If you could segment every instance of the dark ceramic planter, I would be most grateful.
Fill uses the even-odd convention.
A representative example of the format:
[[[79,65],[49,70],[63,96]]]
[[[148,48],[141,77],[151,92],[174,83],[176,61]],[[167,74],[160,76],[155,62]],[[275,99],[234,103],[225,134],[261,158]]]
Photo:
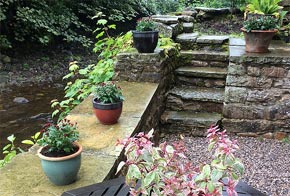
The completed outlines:
[[[93,101],[93,108],[95,116],[97,117],[101,124],[108,125],[116,124],[122,112],[122,110],[123,102],[111,103],[107,103],[105,104],[98,102],[97,98],[94,98]]]
[[[138,51],[140,53],[153,53],[157,45],[158,39],[158,31],[143,31],[145,32],[132,31],[133,33],[133,38],[134,46]]]
[[[42,150],[46,148],[47,147],[43,147],[39,149],[37,153],[41,160],[42,169],[50,181],[54,184],[60,186],[67,185],[72,183],[76,181],[78,172],[80,168],[81,162],[81,158],[82,146],[79,144],[75,142],[75,145],[78,146],[78,151],[73,154],[67,156],[61,157],[49,157],[42,154]]]
[[[265,53],[269,52],[268,48],[270,44],[273,37],[278,30],[277,29],[273,30],[253,30],[249,32],[247,32],[244,28],[240,29],[243,31],[245,39],[246,45],[246,52],[253,53]]]

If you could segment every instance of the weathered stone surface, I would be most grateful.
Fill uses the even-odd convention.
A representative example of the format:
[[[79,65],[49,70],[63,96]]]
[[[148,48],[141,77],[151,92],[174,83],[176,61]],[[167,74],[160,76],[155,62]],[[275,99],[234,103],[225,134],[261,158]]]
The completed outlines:
[[[187,85],[201,87],[218,88],[226,87],[225,86],[225,81],[224,79],[220,79],[202,78],[195,78],[179,75],[176,78],[176,83],[179,85]]]
[[[186,42],[190,41],[191,42],[195,42],[198,36],[198,33],[185,33],[178,35],[176,39],[177,42]]]
[[[282,94],[289,93],[290,93],[290,91],[287,91],[279,89],[274,89],[270,88],[272,89],[260,89],[258,90],[254,89],[248,90],[248,92],[247,101],[250,102],[261,103],[265,103],[262,105],[267,105],[275,103],[277,101],[281,100],[282,96]]]
[[[233,104],[224,104],[223,113],[224,117],[234,119],[264,119],[264,114],[265,108],[261,106],[257,105],[251,105]]]
[[[261,75],[263,76],[270,77],[274,77],[281,78],[285,77],[286,70],[284,68],[271,66],[272,67],[265,67],[261,69]]]
[[[223,89],[205,88],[184,88],[186,87],[180,88],[176,87],[169,91],[169,94],[172,96],[179,97],[184,100],[192,100],[208,102],[223,103],[224,99],[224,91]]]
[[[198,37],[196,41],[197,43],[206,44],[222,44],[228,41],[229,37],[227,36],[220,36],[216,35],[218,36],[203,35],[203,36]]]
[[[271,120],[283,120],[290,119],[290,100],[288,99],[281,101],[277,101],[275,105],[269,106],[266,109],[265,114],[265,118]]]
[[[249,66],[247,68],[247,74],[250,76],[260,76],[261,75],[261,71],[259,67],[255,67]]]
[[[242,64],[238,64],[232,63],[230,61],[228,68],[228,74],[233,75],[245,75],[246,73],[246,69]]]
[[[193,76],[197,77],[212,78],[225,78],[227,74],[227,73],[226,69],[222,68],[214,67],[196,67],[188,66],[184,66],[179,68],[174,71],[179,75]]]
[[[274,137],[273,133],[265,133],[264,135],[263,133],[263,138],[269,139],[273,139]]]
[[[183,23],[183,29],[185,33],[192,33],[193,31],[193,26],[194,28],[193,23]]]
[[[226,84],[229,86],[246,87],[263,88],[270,88],[272,85],[273,80],[266,78],[259,78],[255,77],[247,76],[228,75],[227,77]]]
[[[13,100],[13,102],[21,104],[24,104],[29,102],[29,100],[24,97],[15,97]]]
[[[185,15],[179,15],[181,16],[177,16],[181,21],[186,22],[194,22],[195,20],[195,18],[191,16]]]
[[[181,56],[184,61],[194,60],[198,60],[209,61],[209,62],[213,61],[217,61],[224,62],[228,63],[229,57],[228,53],[226,52],[207,51],[205,51],[181,51]]]
[[[248,90],[246,88],[240,87],[229,87],[229,86],[225,88],[225,102],[228,103],[245,103],[247,98]]]
[[[177,16],[163,15],[155,15],[151,16],[152,20],[154,20],[154,21],[169,25],[171,24],[175,24],[179,22],[179,18]]]
[[[290,89],[290,78],[284,78],[282,79],[274,79],[273,82],[273,87],[285,89]]]
[[[155,23],[157,24],[157,28],[160,34],[164,35],[165,37],[174,38],[179,34],[182,32],[183,28],[183,27],[180,23],[169,25],[168,25],[158,22],[159,23]]]
[[[182,15],[185,15],[195,17],[197,13],[197,11],[195,10],[191,10],[193,11],[190,10],[188,11],[184,11],[183,10]]]

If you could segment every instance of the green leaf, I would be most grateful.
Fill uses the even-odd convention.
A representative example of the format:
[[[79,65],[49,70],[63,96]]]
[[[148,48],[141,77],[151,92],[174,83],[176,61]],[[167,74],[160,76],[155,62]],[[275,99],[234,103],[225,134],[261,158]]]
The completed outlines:
[[[30,140],[23,140],[21,143],[29,145],[34,145],[34,142]]]
[[[11,147],[12,144],[7,144],[7,145],[3,147],[3,151],[7,150],[10,146]]]
[[[234,169],[237,170],[242,176],[244,173],[244,166],[241,162],[237,161],[236,162],[233,166]]]
[[[202,174],[203,172],[206,177],[207,177],[211,176],[210,175],[211,170],[209,165],[208,164],[204,166],[202,170]]]
[[[105,19],[101,19],[97,21],[97,25],[98,24],[104,25],[107,24],[108,21]]]
[[[213,183],[212,182],[208,182],[207,185],[207,187],[210,193],[212,193],[214,191],[215,187]]]
[[[129,168],[127,174],[128,175],[130,179],[135,178],[140,179],[141,177],[141,173],[138,167],[136,166],[138,165],[132,164],[128,166],[130,167]]]
[[[8,136],[7,139],[8,140],[13,143],[15,139],[15,137],[13,133],[12,135]]]
[[[52,113],[52,117],[53,117],[59,113],[60,111],[58,109],[56,110]]]
[[[223,175],[223,172],[217,169],[213,169],[212,173],[211,174],[211,179],[214,183],[215,182],[221,179]]]
[[[148,174],[147,174],[144,180],[144,186],[148,186],[153,182],[156,177],[156,172],[154,171],[152,171]]]

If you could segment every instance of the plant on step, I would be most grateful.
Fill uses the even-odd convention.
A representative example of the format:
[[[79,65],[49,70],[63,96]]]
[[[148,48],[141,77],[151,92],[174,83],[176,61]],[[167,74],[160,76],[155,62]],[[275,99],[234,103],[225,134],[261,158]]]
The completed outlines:
[[[71,123],[70,120],[65,119],[61,121],[60,121],[57,125],[49,123],[48,122],[40,132],[42,133],[42,138],[41,138],[36,142],[41,146],[47,146],[49,152],[57,152],[70,154],[75,151],[75,147],[74,142],[79,138],[79,134],[76,127],[77,127],[77,123]]]
[[[103,82],[99,84],[95,87],[94,93],[95,97],[101,103],[114,103],[122,101],[124,101],[124,96],[123,96],[121,87],[116,84],[115,82],[111,81],[106,81],[108,82]]]
[[[270,16],[261,16],[263,17],[256,16],[258,17],[254,17],[247,19],[248,20],[244,21],[243,26],[246,31],[249,32],[252,30],[272,30],[277,29],[279,28],[278,23],[278,19]]]
[[[131,32],[115,37],[110,37],[108,30],[110,29],[114,29],[117,27],[114,25],[108,25],[107,20],[99,19],[97,24],[102,26],[102,28],[97,28],[94,32],[99,32],[96,37],[98,40],[93,50],[98,56],[98,63],[89,65],[85,68],[81,69],[76,61],[70,63],[69,70],[70,72],[62,79],[69,80],[65,88],[65,93],[64,100],[60,101],[56,100],[53,100],[51,106],[55,109],[52,115],[53,117],[58,114],[59,116],[59,120],[63,119],[69,112],[90,94],[92,93],[96,85],[102,82],[110,80],[114,74],[114,65],[116,61],[116,57],[118,53],[131,47],[132,41],[132,36]],[[96,17],[102,16],[100,12]]]
[[[160,196],[169,195],[178,195],[183,196],[188,195],[197,196],[204,195],[213,196],[222,195],[222,189],[225,185],[229,196],[237,195],[234,189],[244,171],[244,167],[240,160],[232,154],[238,149],[236,141],[231,141],[227,136],[225,131],[221,131],[216,127],[211,127],[208,131],[207,137],[209,142],[208,148],[213,154],[214,160],[209,164],[202,164],[199,166],[194,165],[185,154],[185,147],[183,142],[175,143],[171,146],[165,142],[156,147],[151,141],[153,131],[150,131],[148,134],[140,133],[135,137],[126,139],[122,141],[118,141],[118,144],[124,146],[125,150],[126,162],[122,161],[117,168],[118,173],[125,164],[128,168],[126,179],[126,183],[132,187],[130,193],[135,196],[140,194],[145,195],[156,195]],[[139,188],[135,186],[140,179],[141,183]]]
[[[148,31],[152,31],[156,29],[156,23],[149,17],[146,17],[139,19],[137,22],[136,30],[139,32]]]

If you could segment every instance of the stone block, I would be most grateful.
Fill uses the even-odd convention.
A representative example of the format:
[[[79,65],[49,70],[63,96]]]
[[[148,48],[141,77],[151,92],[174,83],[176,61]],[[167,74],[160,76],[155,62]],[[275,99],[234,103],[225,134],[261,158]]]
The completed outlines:
[[[177,42],[182,42],[186,41],[195,42],[198,36],[198,33],[184,33],[179,35],[178,35],[176,39]]]
[[[213,61],[209,61],[208,64],[209,62],[209,66],[214,67],[223,67],[227,68],[228,66],[228,62]]]
[[[249,105],[239,104],[235,103],[237,104],[224,104],[223,113],[224,117],[228,118],[237,119],[252,119],[250,120],[257,119],[264,119],[264,111],[266,108],[261,106],[255,105]]]
[[[261,75],[263,76],[270,77],[274,77],[281,78],[285,77],[286,70],[285,69],[281,67],[276,67],[272,66],[270,67],[265,67],[261,69]]]
[[[190,62],[190,66],[191,65],[199,67],[206,67],[210,64],[206,61],[193,60]]]
[[[242,76],[232,75],[228,75],[226,80],[226,84],[229,86],[246,87],[263,88],[270,88],[272,85],[273,80],[266,78],[260,78],[248,76]]]
[[[192,33],[194,28],[193,25],[193,23],[183,23],[183,31],[186,33]]]
[[[246,68],[241,64],[237,64],[230,62],[228,68],[228,74],[233,75],[245,75],[246,73]]]
[[[196,41],[197,43],[206,44],[222,44],[226,42],[228,42],[229,38],[229,36],[225,36],[211,35],[205,35],[198,37]]]
[[[281,140],[287,137],[287,133],[283,132],[275,132],[274,134],[274,138],[278,140]]]
[[[286,93],[286,91],[285,90],[270,88],[272,89],[268,89],[250,90],[248,91],[248,95],[246,100],[249,102],[259,103],[263,103],[263,105],[269,105],[274,103],[282,98],[282,94]]]
[[[197,13],[197,11],[193,10],[194,11],[188,10],[190,11],[184,11],[183,10],[182,15],[185,15],[195,17]]]
[[[278,102],[274,105],[270,106],[267,107],[265,113],[265,118],[271,120],[283,120],[290,119],[290,101],[289,99],[287,100],[283,100],[285,101]]]
[[[260,76],[261,75],[261,71],[259,67],[255,67],[249,66],[247,68],[247,74],[250,76]]]
[[[273,139],[274,137],[273,133],[269,132],[267,133],[266,133],[262,135],[263,137],[264,138],[269,139]]]
[[[175,24],[179,22],[179,18],[177,16],[163,15],[155,15],[151,16],[151,17],[153,21],[162,23],[168,25]]]
[[[290,78],[285,78],[283,79],[274,79],[273,82],[273,87],[285,89],[290,89]]]
[[[248,90],[246,88],[240,87],[226,87],[225,90],[225,102],[228,103],[245,103],[245,102],[247,98]]]
[[[232,119],[224,118],[222,121],[223,124],[225,128],[228,132],[239,133],[239,134],[244,133],[241,135],[247,136],[248,133],[249,135],[250,136],[255,135],[259,132],[268,132],[272,131],[274,127],[271,121],[263,120],[258,120],[238,119]]]
[[[179,15],[181,16],[177,16],[181,21],[186,22],[194,22],[195,20],[195,18],[191,16],[185,15]]]

